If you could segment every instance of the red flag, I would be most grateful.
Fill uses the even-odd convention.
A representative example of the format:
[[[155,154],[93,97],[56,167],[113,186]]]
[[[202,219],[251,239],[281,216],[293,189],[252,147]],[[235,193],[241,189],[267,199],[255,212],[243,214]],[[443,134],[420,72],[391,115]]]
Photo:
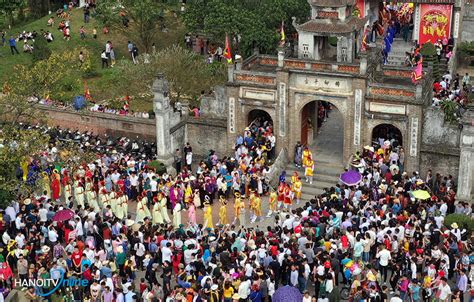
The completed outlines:
[[[87,99],[85,100],[89,100],[92,99],[87,83],[88,82],[84,82],[84,97]]]
[[[228,35],[226,33],[225,47],[223,57],[228,60],[227,61],[230,65],[232,62],[232,56],[230,47],[230,43]]]
[[[368,31],[369,33],[368,27],[366,27],[363,34],[361,49],[364,53],[365,52],[367,48],[367,41]]]

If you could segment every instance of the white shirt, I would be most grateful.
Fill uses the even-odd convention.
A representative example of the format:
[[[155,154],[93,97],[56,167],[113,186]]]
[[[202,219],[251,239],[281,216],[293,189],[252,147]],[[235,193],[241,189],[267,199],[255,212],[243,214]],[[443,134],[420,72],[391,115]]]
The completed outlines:
[[[146,250],[145,249],[145,245],[144,247],[143,243],[136,243],[134,247],[135,251],[136,251],[136,255],[140,257],[144,256]]]
[[[42,222],[46,222],[47,220],[47,216],[48,210],[44,208],[40,208],[42,209],[39,209],[39,213],[40,221]]]
[[[55,242],[57,241],[58,237],[58,235],[54,229],[50,229],[48,233],[48,237],[49,241],[54,243]]]
[[[391,252],[386,249],[384,249],[377,253],[376,257],[379,258],[380,265],[385,266],[387,266],[389,261],[391,258]]]
[[[171,259],[172,253],[171,249],[167,247],[163,247],[162,250],[162,260],[163,262],[168,261],[171,263]]]
[[[442,285],[444,284],[440,284],[438,287],[439,292],[440,290],[439,298],[440,300],[444,300],[448,298],[448,297],[452,292],[450,286],[448,284]]]
[[[241,299],[247,299],[248,296],[250,292],[250,281],[248,280],[243,282],[239,285],[238,292],[238,293]]]

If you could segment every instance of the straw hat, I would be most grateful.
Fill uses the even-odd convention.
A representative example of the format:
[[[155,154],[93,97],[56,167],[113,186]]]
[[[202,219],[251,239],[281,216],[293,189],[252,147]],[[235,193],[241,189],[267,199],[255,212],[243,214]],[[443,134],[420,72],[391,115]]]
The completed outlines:
[[[25,198],[27,199],[23,200],[23,204],[26,205],[32,204],[31,203],[31,199],[29,198]]]
[[[232,299],[237,300],[241,299],[240,298],[240,295],[237,293],[235,293],[232,297]]]
[[[456,229],[459,227],[457,223],[455,222],[451,224],[451,228]]]

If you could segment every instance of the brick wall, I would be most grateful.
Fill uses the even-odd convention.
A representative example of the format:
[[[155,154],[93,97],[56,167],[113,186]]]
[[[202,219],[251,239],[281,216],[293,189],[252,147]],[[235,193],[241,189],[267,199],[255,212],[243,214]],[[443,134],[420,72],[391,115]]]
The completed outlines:
[[[94,132],[102,135],[106,134],[116,136],[121,136],[125,135],[131,137],[137,136],[144,139],[150,139],[155,140],[156,132],[155,119],[147,119],[121,116],[110,114],[85,111],[80,111],[61,109],[45,106],[39,106],[40,110],[47,116],[48,123],[62,128],[77,129],[81,131],[87,131],[91,130]]]

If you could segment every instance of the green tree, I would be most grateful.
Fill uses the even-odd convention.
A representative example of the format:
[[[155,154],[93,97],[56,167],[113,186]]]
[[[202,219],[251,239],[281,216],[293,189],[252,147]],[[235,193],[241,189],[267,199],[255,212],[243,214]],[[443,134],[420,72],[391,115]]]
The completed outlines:
[[[275,50],[279,39],[279,32],[281,25],[281,21],[285,21],[285,32],[290,39],[295,30],[291,24],[291,17],[295,16],[298,19],[303,22],[309,17],[310,9],[307,0],[260,0],[257,4],[252,0],[195,0],[190,2],[184,15],[184,22],[191,31],[196,32],[203,32],[216,42],[223,42],[226,33],[234,37],[241,37],[240,44],[234,45],[235,48],[242,53],[248,55],[257,47],[263,52],[271,52]]]
[[[202,57],[189,50],[177,45],[173,45],[150,56],[150,63],[135,65],[129,61],[125,61],[114,71],[113,82],[127,82],[129,78],[134,78],[134,85],[120,85],[121,87],[116,90],[117,95],[114,97],[122,97],[125,95],[138,95],[150,90],[153,81],[158,71],[163,72],[170,83],[171,97],[173,101],[183,98],[196,99],[202,90],[210,90],[215,86],[225,82],[226,76],[225,65],[221,63],[207,64]]]
[[[9,25],[14,25],[15,23],[15,13],[18,13],[19,10],[23,8],[24,2],[23,0],[0,0],[0,11],[4,13],[7,17]]]
[[[34,96],[41,98],[49,97],[55,100],[69,101],[79,91],[82,84],[82,76],[89,72],[91,68],[90,56],[85,49],[74,49],[69,51],[52,53],[47,59],[36,62],[32,67],[24,65],[19,65],[15,66],[15,70],[7,82],[7,89],[11,95],[27,98]],[[81,64],[77,56],[81,50],[84,54],[85,58],[85,62]]]
[[[37,37],[39,38],[36,38],[34,43],[33,45],[34,49],[33,54],[33,62],[44,60],[49,58],[51,54],[51,51],[46,40],[42,37]]]
[[[144,49],[147,53],[151,52],[152,46],[158,33],[164,26],[164,4],[154,0],[102,0],[97,2],[97,16],[103,23],[120,32],[131,40],[138,40],[138,45]]]

